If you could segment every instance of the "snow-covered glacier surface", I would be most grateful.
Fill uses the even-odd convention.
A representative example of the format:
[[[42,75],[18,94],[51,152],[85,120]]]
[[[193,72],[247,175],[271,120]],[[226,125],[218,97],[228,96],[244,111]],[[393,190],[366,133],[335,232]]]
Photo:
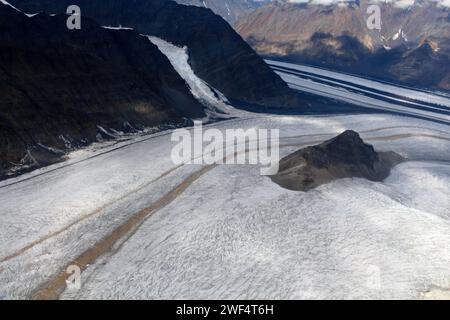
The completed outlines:
[[[66,292],[65,298],[239,299],[417,298],[419,293],[428,289],[431,285],[449,286],[450,272],[450,233],[449,210],[450,174],[448,165],[411,162],[398,167],[385,183],[373,183],[362,180],[347,179],[327,185],[308,193],[289,192],[271,183],[269,179],[259,176],[258,171],[242,167],[221,167],[211,172],[173,203],[146,222],[130,241],[104,264],[93,266],[85,287],[79,292]],[[408,193],[412,186],[420,190],[420,200],[416,198],[418,192]]]
[[[386,181],[380,184],[360,179],[339,180],[307,193],[286,191],[261,175],[258,166],[218,166],[202,175],[172,201],[149,216],[135,232],[126,237],[106,255],[101,256],[83,271],[81,290],[65,290],[61,298],[276,298],[421,298],[421,293],[435,287],[445,290],[450,287],[450,138],[447,126],[425,121],[390,115],[371,115],[320,117],[299,116],[248,116],[208,125],[216,129],[251,128],[280,129],[282,155],[286,155],[304,146],[319,143],[349,128],[360,132],[364,139],[382,151],[396,151],[411,160],[397,167]],[[0,183],[0,296],[10,298],[27,298],[68,264],[142,209],[150,206],[199,169],[200,165],[174,165],[170,158],[172,143],[167,132],[74,153],[67,162]]]
[[[424,119],[450,124],[450,100],[448,94],[437,92],[426,91],[415,88],[409,88],[354,76],[306,66],[269,60],[266,61],[282,78],[293,89],[343,101],[361,107],[387,111]]]

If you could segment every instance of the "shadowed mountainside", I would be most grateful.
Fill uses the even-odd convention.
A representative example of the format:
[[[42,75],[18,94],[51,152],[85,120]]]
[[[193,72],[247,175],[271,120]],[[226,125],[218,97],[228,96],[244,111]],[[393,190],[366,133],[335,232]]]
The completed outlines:
[[[115,130],[129,131],[135,128],[183,123],[186,118],[204,117],[203,107],[191,94],[186,84],[176,72],[166,57],[147,39],[133,31],[125,30],[107,30],[84,18],[82,30],[69,31],[66,27],[66,16],[51,16],[40,14],[33,17],[28,17],[6,5],[0,4],[0,110],[0,175],[8,168],[23,161],[32,166],[46,165],[58,160],[65,150],[86,144],[100,138],[110,138]]]
[[[175,0],[178,4],[189,5],[208,8],[214,12],[222,17],[232,25],[242,16],[249,13],[263,5],[272,1],[272,0],[217,0]],[[166,0],[171,1],[173,0]]]
[[[164,0],[132,0],[11,0],[10,3],[27,13],[45,12],[50,13],[65,13],[68,5],[77,5],[81,8],[82,16],[91,17],[102,25],[131,27],[136,29],[139,33],[159,37],[178,46],[187,46],[189,50],[190,63],[195,73],[210,85],[222,92],[230,101],[239,106],[291,108],[298,108],[303,106],[304,102],[297,93],[290,89],[231,27],[227,22],[208,9],[192,6],[179,5],[175,2]]]

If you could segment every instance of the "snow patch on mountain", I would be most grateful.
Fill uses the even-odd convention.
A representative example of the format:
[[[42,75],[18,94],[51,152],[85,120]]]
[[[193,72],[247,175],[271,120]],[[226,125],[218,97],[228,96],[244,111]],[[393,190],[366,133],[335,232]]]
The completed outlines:
[[[20,10],[14,6],[12,5],[8,2],[4,0],[0,0],[0,4],[1,2],[2,4],[10,7],[15,10],[24,14],[28,17],[30,18],[35,16],[39,14],[40,13],[36,13],[30,14],[24,13]]]
[[[102,26],[102,28],[112,30],[134,30],[134,28],[126,27],[124,27],[120,25],[118,26]]]
[[[408,40],[408,39],[405,33],[401,27],[398,32],[392,37],[392,41],[393,40],[395,41],[401,38],[402,39],[407,42]]]
[[[220,92],[212,87],[196,75],[189,64],[188,47],[178,47],[166,41],[156,37],[150,36],[146,36],[150,41],[157,46],[162,53],[168,58],[174,68],[186,82],[190,89],[194,97],[198,99],[201,103],[207,107],[206,113],[209,119],[226,118],[231,116],[239,112],[230,105],[226,97]]]
[[[0,0],[0,4],[1,3],[4,5],[6,5],[20,12],[21,12],[21,11],[12,5],[8,2],[4,0]]]

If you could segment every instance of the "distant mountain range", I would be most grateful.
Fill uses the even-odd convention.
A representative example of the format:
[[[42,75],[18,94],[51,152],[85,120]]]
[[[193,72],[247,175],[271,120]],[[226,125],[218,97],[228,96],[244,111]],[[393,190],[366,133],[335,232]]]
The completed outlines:
[[[235,29],[262,55],[281,58],[292,61],[327,67],[347,72],[355,73],[418,86],[450,90],[450,10],[444,1],[391,1],[387,2],[363,0],[359,1],[325,1],[326,5],[317,5],[318,1],[278,1],[260,8],[240,19],[235,25]],[[370,30],[367,26],[367,6],[372,3],[378,3],[381,8],[382,30]]]

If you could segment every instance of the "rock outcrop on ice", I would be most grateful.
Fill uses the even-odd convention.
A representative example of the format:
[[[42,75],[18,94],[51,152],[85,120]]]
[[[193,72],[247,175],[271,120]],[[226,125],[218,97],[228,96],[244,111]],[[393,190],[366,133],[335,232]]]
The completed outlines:
[[[391,168],[403,161],[401,156],[393,152],[376,152],[373,146],[364,143],[359,134],[354,131],[348,130],[336,137],[319,145],[305,148],[298,151],[288,156],[281,160],[279,173],[271,178],[274,182],[287,189],[299,191],[307,191],[319,186],[341,178],[365,178],[372,181],[382,181],[389,176]]]

